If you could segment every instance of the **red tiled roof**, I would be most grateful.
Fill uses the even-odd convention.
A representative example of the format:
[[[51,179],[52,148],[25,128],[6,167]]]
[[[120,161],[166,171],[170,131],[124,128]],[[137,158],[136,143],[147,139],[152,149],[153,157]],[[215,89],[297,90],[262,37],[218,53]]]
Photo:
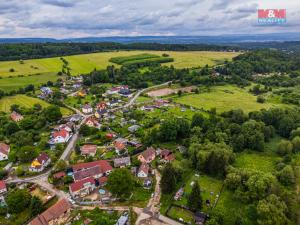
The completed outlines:
[[[100,185],[103,185],[107,183],[108,178],[104,176],[100,177],[98,180]]]
[[[115,142],[114,145],[117,150],[123,150],[125,148],[125,144],[124,144],[120,142]]]
[[[93,153],[95,154],[97,150],[97,145],[86,144],[85,146],[84,144],[81,148],[81,153],[84,154],[88,154]]]
[[[0,152],[3,154],[8,155],[10,147],[10,146],[4,143],[0,143]]]
[[[108,171],[112,170],[112,166],[107,162],[109,161],[104,160],[100,160],[98,161],[83,163],[76,164],[72,166],[73,170],[73,172],[75,172],[79,170],[86,169],[97,166],[99,165],[104,173],[106,173]]]
[[[151,147],[149,149],[148,147],[145,151],[144,150],[141,154],[145,160],[147,160],[153,155],[155,155],[155,149]]]
[[[53,135],[54,138],[58,137],[62,136],[60,137],[66,138],[69,134],[69,132],[67,130],[63,129],[62,130],[54,132]]]
[[[6,189],[6,185],[5,181],[1,180],[0,181],[0,190]]]
[[[75,192],[82,189],[84,186],[84,184],[88,183],[95,184],[95,180],[93,178],[89,177],[84,179],[73,183],[69,186],[71,191],[74,192]]]
[[[99,165],[86,169],[74,172],[74,179],[75,181],[82,180],[88,177],[93,177],[98,175],[100,176],[104,173]]]
[[[14,111],[13,111],[10,116],[12,120],[16,121],[19,120],[23,119],[23,116],[20,114]]]
[[[46,153],[42,153],[35,159],[41,164],[43,164],[43,161],[45,163],[49,158],[49,157]]]
[[[66,173],[63,171],[59,172],[58,172],[54,174],[53,175],[54,178],[58,179],[63,177],[66,176]]]
[[[149,172],[149,168],[148,164],[142,164],[139,169],[139,173],[141,171],[143,171],[147,176]]]
[[[58,218],[67,211],[71,208],[71,206],[69,202],[65,199],[62,199],[42,213],[43,214],[39,215],[32,220],[29,224],[32,225],[48,225],[50,221],[51,221]]]

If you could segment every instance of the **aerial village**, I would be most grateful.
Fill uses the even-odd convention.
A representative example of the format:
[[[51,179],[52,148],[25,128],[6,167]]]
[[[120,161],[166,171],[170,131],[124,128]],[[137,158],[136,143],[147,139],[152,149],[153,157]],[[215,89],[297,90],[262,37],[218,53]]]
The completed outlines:
[[[81,77],[72,77],[69,81],[65,82],[59,90],[54,90],[46,86],[41,87],[36,97],[51,102],[56,91],[62,95],[59,100],[63,102],[63,106],[74,113],[59,118],[41,129],[46,136],[42,136],[44,150],[35,153],[31,161],[10,160],[10,145],[3,142],[0,143],[0,161],[5,162],[5,179],[0,181],[0,191],[2,206],[7,205],[5,198],[10,191],[28,189],[31,196],[43,196],[42,200],[44,204],[52,205],[43,212],[38,213],[35,217],[27,222],[31,225],[60,224],[71,224],[75,221],[84,221],[80,224],[87,224],[93,220],[80,216],[80,212],[85,213],[78,208],[85,206],[113,206],[124,205],[124,201],[128,206],[142,208],[151,205],[150,213],[158,213],[160,193],[159,189],[160,171],[165,165],[174,161],[186,151],[185,147],[177,145],[167,146],[144,146],[144,129],[149,129],[156,123],[164,120],[168,115],[168,111],[176,112],[181,117],[190,116],[194,109],[172,103],[169,99],[156,97],[155,92],[160,96],[161,89],[143,93],[137,90],[131,90],[127,85],[111,86],[102,88],[103,94],[92,94],[90,90],[83,87]],[[111,192],[107,184],[112,173],[115,169],[122,169],[127,171],[134,181],[134,187],[130,190],[130,195],[124,198]],[[117,221],[116,225],[132,224],[135,212],[131,207],[124,207],[112,217]],[[27,112],[23,115],[21,109],[17,108],[10,113],[10,119],[16,123],[22,124],[22,121],[26,120]],[[174,201],[180,200],[184,192],[182,187],[174,196]],[[205,218],[205,214],[199,217],[202,222]],[[6,219],[10,219],[10,214],[6,213]],[[38,142],[34,145],[41,146]],[[106,216],[111,217],[108,213]]]

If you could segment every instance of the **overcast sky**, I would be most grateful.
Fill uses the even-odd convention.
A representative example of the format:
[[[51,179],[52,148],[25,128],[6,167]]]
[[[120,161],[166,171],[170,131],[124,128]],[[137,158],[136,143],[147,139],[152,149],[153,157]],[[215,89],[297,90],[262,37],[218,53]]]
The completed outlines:
[[[181,0],[0,0],[0,37],[41,37],[62,38],[96,36],[129,36],[152,35],[204,35],[237,34],[273,33],[300,32],[300,0]],[[271,26],[262,26],[257,24],[257,8],[285,8],[287,11],[287,23],[283,25]]]

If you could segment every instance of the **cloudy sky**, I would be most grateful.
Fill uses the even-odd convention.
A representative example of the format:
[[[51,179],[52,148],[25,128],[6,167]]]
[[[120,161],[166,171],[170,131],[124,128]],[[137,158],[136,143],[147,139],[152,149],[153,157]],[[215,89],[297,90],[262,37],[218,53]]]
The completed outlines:
[[[207,35],[230,34],[281,33],[300,31],[300,0],[0,0],[0,37],[41,37],[62,38],[96,36],[130,36],[153,35]],[[287,23],[283,25],[263,26],[257,24],[257,8],[265,9],[268,8],[274,9],[283,8],[287,10]]]

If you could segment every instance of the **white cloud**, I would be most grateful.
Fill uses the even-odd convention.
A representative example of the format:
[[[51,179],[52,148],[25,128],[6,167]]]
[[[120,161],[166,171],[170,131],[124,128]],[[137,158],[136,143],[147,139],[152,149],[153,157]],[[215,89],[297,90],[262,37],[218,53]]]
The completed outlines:
[[[206,35],[240,33],[293,32],[300,30],[299,19],[300,2],[297,0],[291,0],[287,1],[281,0],[276,1],[262,0],[250,0],[246,2],[242,0],[169,0],[162,1],[158,0],[69,0],[26,0],[20,1],[16,0],[4,1],[0,1],[0,37],[53,37],[57,38],[72,37],[95,36],[105,36],[118,35],[122,36],[133,35]],[[287,8],[288,24],[280,26],[258,26],[256,12],[257,8]]]

